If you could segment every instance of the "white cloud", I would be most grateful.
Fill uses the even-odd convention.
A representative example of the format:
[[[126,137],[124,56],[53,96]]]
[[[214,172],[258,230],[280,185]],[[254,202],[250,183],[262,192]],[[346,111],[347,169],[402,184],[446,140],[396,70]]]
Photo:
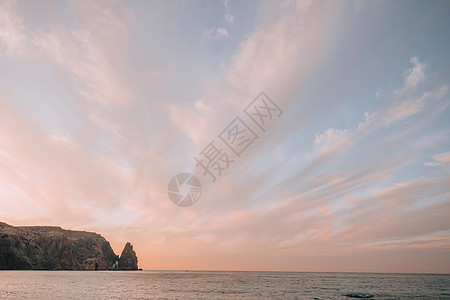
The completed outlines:
[[[111,122],[111,121],[107,119],[100,116],[98,112],[90,112],[86,115],[91,123],[107,133],[112,135],[119,139],[122,139],[122,136],[120,132],[120,126]]]
[[[205,35],[206,39],[211,40],[220,40],[229,37],[229,33],[228,33],[227,29],[221,27],[219,28],[212,28],[208,30],[205,31]]]
[[[184,105],[172,105],[168,108],[172,124],[179,128],[193,141],[196,146],[204,146],[205,140],[217,134],[226,124],[236,112],[263,90],[267,93],[282,107],[284,101],[287,106],[292,99],[292,94],[300,88],[299,82],[308,75],[318,62],[322,43],[326,37],[325,33],[331,22],[336,11],[337,2],[322,4],[312,2],[309,6],[305,5],[298,7],[283,18],[276,20],[272,19],[242,43],[237,52],[233,57],[230,67],[226,70],[224,84],[212,88],[196,103],[194,108]],[[204,32],[205,38],[212,39],[216,37],[218,29],[209,29]],[[228,32],[224,29],[221,34],[225,36]]]
[[[323,164],[329,159],[341,154],[355,144],[359,140],[371,134],[378,129],[389,126],[395,123],[417,114],[430,104],[443,98],[448,93],[448,86],[444,85],[430,92],[425,92],[421,95],[417,95],[419,92],[413,92],[407,95],[406,100],[396,101],[386,108],[370,114],[365,112],[364,121],[360,122],[355,128],[345,129],[328,129],[324,132],[315,135],[314,143],[318,148],[318,156],[304,169],[304,173],[309,172],[319,165]],[[410,59],[416,67],[417,62],[415,59]],[[435,161],[426,165],[437,165]]]
[[[4,51],[7,55],[16,56],[20,56],[24,54],[25,50],[26,36],[24,33],[24,26],[22,22],[22,19],[15,15],[12,11],[10,3],[6,2],[3,6],[0,6],[0,51],[3,46]]]
[[[334,142],[341,139],[342,138],[350,133],[350,130],[346,129],[341,130],[337,129],[327,129],[324,133],[320,134],[316,134],[315,137],[314,143],[317,147],[318,146]]]
[[[291,99],[293,91],[301,89],[302,79],[309,75],[309,70],[313,69],[319,59],[321,46],[326,36],[326,31],[331,25],[331,21],[337,10],[338,1],[324,3],[306,2],[299,5],[283,18],[275,21],[268,21],[266,25],[257,31],[240,45],[240,51],[233,57],[233,61],[226,75],[226,80],[238,96],[252,97],[263,89],[280,102],[287,102]]]
[[[378,90],[375,95],[377,100],[378,99],[381,97],[381,90]]]
[[[102,104],[103,106],[122,105],[128,104],[131,100],[130,92],[118,72],[109,62],[107,51],[98,44],[93,36],[87,31],[71,31],[69,35],[63,35],[55,33],[48,33],[42,34],[34,38],[34,45],[46,54],[58,64],[74,75],[78,84],[78,92],[83,95],[89,100]]]
[[[450,152],[446,152],[435,156],[432,158],[436,161],[434,162],[426,162],[425,165],[428,166],[446,166],[450,165]]]
[[[434,101],[442,99],[446,94],[448,90],[448,86],[443,86],[432,92],[426,92],[421,96],[413,98],[413,100],[407,100],[393,103],[391,106],[386,109],[375,112],[371,114],[365,113],[365,120],[359,123],[355,129],[345,129],[341,130],[333,129],[328,129],[323,133],[315,135],[314,143],[316,146],[320,146],[320,159],[323,159],[323,156],[334,155],[339,153],[361,138],[368,135],[377,129],[383,126],[388,126],[412,116],[418,113],[427,105]]]
[[[445,85],[432,92],[427,92],[423,93],[420,97],[415,96],[413,99],[399,102],[395,102],[388,110],[384,112],[382,117],[384,124],[388,125],[390,124],[404,119],[419,112],[428,104],[433,101],[438,100],[445,96],[448,90],[448,86]]]
[[[426,79],[425,72],[425,64],[420,62],[417,57],[413,57],[409,60],[413,65],[413,67],[407,70],[404,85],[403,87],[395,92],[395,94],[399,95],[403,95],[409,92],[413,91]]]
[[[206,145],[207,140],[214,136],[213,134],[209,134],[211,130],[218,125],[210,120],[219,120],[219,114],[215,107],[210,102],[205,99],[200,99],[195,102],[194,108],[192,107],[181,105],[170,105],[168,109],[171,122],[185,133],[185,135],[192,140],[198,149],[202,146]]]
[[[223,28],[218,28],[217,30],[217,34],[219,38],[224,37],[228,37],[229,35],[227,29]]]
[[[234,23],[234,16],[228,13],[227,14],[226,12],[225,17],[226,22],[231,24]]]

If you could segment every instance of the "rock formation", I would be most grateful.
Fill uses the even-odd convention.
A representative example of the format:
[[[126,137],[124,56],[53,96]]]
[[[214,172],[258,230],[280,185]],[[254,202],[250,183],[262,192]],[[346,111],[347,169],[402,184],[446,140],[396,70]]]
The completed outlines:
[[[123,250],[119,260],[119,269],[122,270],[138,270],[138,260],[135,251],[133,250],[133,246],[128,242],[127,242]]]
[[[59,227],[41,226],[35,226],[15,227],[0,222],[0,269],[45,270],[108,270],[119,261],[119,257],[115,254],[107,240],[99,234],[92,232],[65,230]],[[127,243],[125,247],[128,250],[122,253],[124,264],[129,269],[137,269],[137,260],[136,255],[132,248],[131,244]]]

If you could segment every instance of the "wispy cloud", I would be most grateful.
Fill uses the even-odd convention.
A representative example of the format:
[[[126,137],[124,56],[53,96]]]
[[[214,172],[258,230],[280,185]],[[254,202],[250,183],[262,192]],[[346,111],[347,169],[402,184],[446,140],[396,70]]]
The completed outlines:
[[[227,23],[232,24],[234,23],[234,16],[228,13],[225,14],[225,19]]]
[[[322,145],[321,153],[334,153],[343,150],[352,143],[366,135],[383,126],[388,126],[412,116],[418,113],[428,105],[434,102],[442,99],[447,95],[448,89],[448,85],[444,85],[431,92],[425,92],[419,96],[418,93],[410,94],[406,99],[398,96],[398,92],[394,93],[392,102],[386,109],[369,114],[365,114],[365,120],[359,123],[356,128],[344,129],[328,129],[322,133],[317,133],[314,142],[317,145]],[[406,74],[405,82],[401,90],[404,91],[417,88],[420,82],[426,78],[425,74],[419,71],[421,80],[412,80],[411,77],[414,71]],[[423,65],[416,58],[412,58],[411,61],[415,67]],[[412,77],[417,78],[417,74]]]
[[[212,28],[208,30],[205,30],[205,35],[206,39],[211,40],[220,40],[229,37],[229,34],[226,28],[220,27],[218,28]]]
[[[435,161],[436,162],[426,162],[425,165],[430,166],[445,166],[450,165],[450,152],[446,152],[438,155],[436,155],[433,157]]]
[[[212,7],[214,14],[206,14],[188,2],[182,11],[165,2],[146,5],[119,2],[97,3],[60,2],[61,6],[45,5],[38,14],[18,2],[1,2],[0,15],[0,219],[15,224],[47,224],[101,232],[119,249],[125,239],[133,241],[144,268],[165,269],[274,269],[330,271],[427,271],[426,259],[433,261],[432,271],[448,271],[450,185],[447,170],[450,160],[448,138],[448,71],[438,61],[448,61],[445,51],[428,52],[434,38],[419,32],[403,49],[401,41],[409,38],[387,28],[393,11],[399,11],[396,3],[384,2],[382,11],[374,2],[325,2],[309,1],[255,2],[251,5],[228,1]],[[198,172],[193,159],[234,117],[243,115],[242,109],[263,90],[283,109],[283,114],[265,133],[255,128],[259,138],[214,185],[202,177],[203,196],[195,206],[181,210],[167,199],[167,183],[178,172]],[[396,53],[385,50],[379,40],[392,42]],[[399,18],[400,29],[413,26],[408,18]],[[397,261],[405,253],[418,264]],[[445,22],[438,15],[420,24]],[[427,40],[427,47],[412,47],[416,40]],[[218,55],[227,63],[217,67]],[[357,50],[349,55],[349,44]]]
[[[24,55],[25,49],[25,45],[27,42],[27,38],[24,32],[24,26],[21,18],[14,14],[13,9],[13,3],[8,1],[6,2],[2,2],[2,5],[0,5],[0,43],[6,55],[17,56]]]
[[[348,129],[341,130],[335,129],[329,129],[324,132],[325,133],[320,134],[316,134],[316,136],[314,140],[314,144],[316,145],[320,145],[332,143],[334,141],[339,140],[343,138],[349,133]]]
[[[396,91],[396,94],[401,95],[403,95],[407,93],[407,92],[414,91],[418,86],[421,83],[426,79],[425,72],[425,64],[421,63],[418,59],[417,57],[413,57],[409,60],[413,65],[413,67],[405,71],[406,76],[404,84],[404,86],[400,89]]]
[[[132,99],[129,90],[124,85],[118,73],[113,68],[109,63],[104,50],[95,43],[91,35],[85,31],[71,31],[70,34],[61,35],[54,33],[44,34],[35,38],[34,42],[37,48],[40,49],[59,65],[68,71],[73,74],[79,84],[79,92],[89,100],[97,102],[104,106],[119,105],[123,105],[129,103]]]

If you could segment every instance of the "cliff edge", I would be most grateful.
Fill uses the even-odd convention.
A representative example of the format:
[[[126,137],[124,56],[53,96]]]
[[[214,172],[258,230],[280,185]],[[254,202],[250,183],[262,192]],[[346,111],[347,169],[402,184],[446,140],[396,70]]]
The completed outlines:
[[[66,230],[59,227],[47,226],[28,226],[16,227],[0,222],[0,270],[108,270],[113,268],[120,269],[119,258],[114,252],[109,243],[104,237],[99,234],[92,232]],[[132,252],[136,258],[136,270],[137,268],[137,258],[131,246]],[[131,256],[127,256],[127,261],[132,261]],[[131,266],[126,262],[125,266]]]
[[[119,260],[119,264],[118,265],[120,270],[138,270],[138,260],[135,251],[133,250],[133,246],[128,242],[127,242],[123,250]]]

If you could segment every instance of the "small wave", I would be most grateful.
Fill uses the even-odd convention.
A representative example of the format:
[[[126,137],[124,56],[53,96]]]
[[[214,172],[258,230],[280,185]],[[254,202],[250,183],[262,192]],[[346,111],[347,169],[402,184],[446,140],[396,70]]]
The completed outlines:
[[[348,293],[343,295],[350,298],[362,298],[366,299],[369,298],[373,298],[374,296],[375,295],[364,293]]]

